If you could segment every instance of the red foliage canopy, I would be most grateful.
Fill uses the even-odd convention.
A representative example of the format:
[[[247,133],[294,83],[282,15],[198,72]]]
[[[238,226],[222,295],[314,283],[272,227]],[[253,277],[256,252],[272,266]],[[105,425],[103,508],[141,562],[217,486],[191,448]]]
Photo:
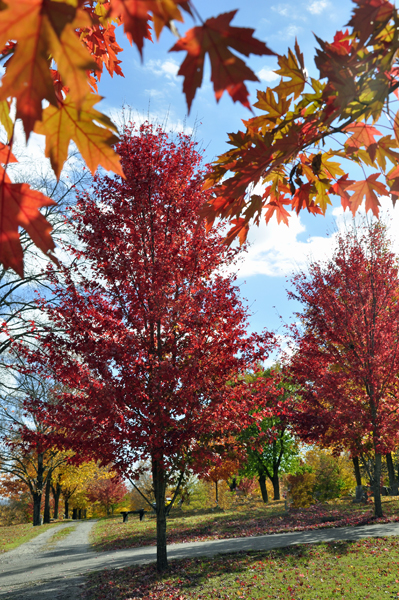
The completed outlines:
[[[62,333],[51,332],[43,342],[42,350],[29,358],[63,386],[53,407],[45,407],[55,428],[66,429],[70,445],[117,465],[121,471],[132,474],[134,461],[151,458],[172,469],[186,464],[198,440],[215,433],[222,436],[256,417],[248,416],[254,400],[239,376],[264,358],[274,341],[270,334],[246,336],[246,311],[239,299],[233,276],[226,273],[236,258],[236,253],[223,247],[219,231],[205,234],[203,226],[197,227],[198,211],[203,202],[201,158],[189,137],[182,135],[170,141],[167,134],[145,123],[139,130],[127,128],[118,147],[126,178],[97,177],[90,192],[80,197],[73,213],[80,250],[71,249],[77,259],[70,269],[63,269],[63,277],[51,274],[58,302],[42,304],[52,322]],[[235,387],[227,384],[237,379]]]
[[[86,493],[90,502],[97,502],[105,508],[108,512],[111,507],[121,501],[128,492],[127,488],[121,477],[117,476],[109,479],[98,479],[91,482],[88,487]]]
[[[399,431],[398,376],[399,368],[399,262],[390,248],[386,230],[381,224],[371,226],[352,230],[338,237],[338,244],[333,258],[327,262],[313,262],[310,266],[310,276],[299,275],[292,279],[297,292],[289,294],[304,304],[304,310],[296,315],[304,327],[293,327],[294,354],[289,360],[289,374],[299,385],[299,391],[292,415],[302,438],[309,442],[320,441],[325,445],[349,449],[355,456],[363,451],[372,450],[376,456],[376,466],[382,456],[398,445]],[[376,471],[374,480],[379,481],[379,475]]]

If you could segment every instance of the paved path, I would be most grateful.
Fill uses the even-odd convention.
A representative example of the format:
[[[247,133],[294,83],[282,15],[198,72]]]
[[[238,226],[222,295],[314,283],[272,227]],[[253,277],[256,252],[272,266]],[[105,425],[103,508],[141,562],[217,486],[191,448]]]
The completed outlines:
[[[75,523],[63,524],[40,535],[35,539],[0,557],[0,599],[15,600],[79,600],[81,587],[84,581],[85,572],[106,568],[119,568],[135,564],[145,564],[155,560],[156,550],[154,546],[101,553],[93,552],[88,543],[88,534],[95,521],[77,522],[77,529],[66,537],[52,550],[46,548],[46,544],[55,531],[64,527],[69,527]],[[190,557],[211,556],[221,553],[255,550],[264,550],[298,544],[340,540],[356,540],[367,537],[399,536],[399,523],[391,523],[358,527],[336,528],[262,536],[168,545],[168,559],[177,559]]]

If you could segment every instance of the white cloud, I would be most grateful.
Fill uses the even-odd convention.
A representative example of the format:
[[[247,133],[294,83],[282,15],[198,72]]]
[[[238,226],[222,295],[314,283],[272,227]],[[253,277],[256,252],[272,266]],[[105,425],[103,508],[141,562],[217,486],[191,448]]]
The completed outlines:
[[[157,60],[149,60],[145,65],[146,70],[151,71],[154,75],[159,76],[165,76],[169,80],[173,82],[177,80],[177,73],[179,69],[179,65],[177,63],[170,59],[163,61],[159,59]]]
[[[279,33],[282,37],[289,38],[298,36],[299,34],[302,30],[302,28],[293,24],[289,25],[285,29],[280,31]]]
[[[248,240],[251,245],[239,265],[238,274],[240,278],[262,275],[277,277],[287,276],[296,271],[306,271],[308,263],[315,259],[320,260],[327,259],[332,256],[338,232],[342,232],[354,222],[351,213],[340,208],[333,209],[332,214],[335,218],[335,231],[329,236],[313,235],[303,240],[306,229],[301,219],[296,213],[291,213],[288,227],[272,218],[268,225],[262,220],[259,227],[253,226],[249,230]],[[380,198],[381,208],[380,217],[389,227],[394,251],[399,255],[399,234],[395,235],[399,230],[399,206],[394,210],[391,200],[385,196]],[[360,223],[365,216],[365,211],[363,207],[357,213],[356,221]],[[321,231],[323,228],[323,217],[318,216]],[[370,221],[373,216],[369,212],[367,217]]]
[[[279,75],[274,72],[273,70],[266,67],[265,67],[256,73],[258,77],[261,81],[271,82],[277,80],[275,79],[279,79]]]
[[[290,8],[291,7],[287,4],[280,4],[271,7],[273,11],[278,13],[279,15],[287,17],[288,15],[289,17],[292,11]]]
[[[259,227],[254,226],[250,229],[248,240],[251,244],[248,251],[239,267],[238,274],[239,278],[257,275],[262,275],[279,277],[287,275],[297,270],[304,270],[311,256],[329,255],[332,242],[331,238],[326,238],[319,236],[309,237],[307,241],[303,241],[297,238],[305,232],[305,227],[296,213],[292,213],[289,222],[289,227],[272,219],[267,226],[263,219]]]
[[[307,6],[307,10],[312,14],[317,15],[321,14],[325,9],[329,8],[330,4],[331,3],[327,0],[314,0],[311,4]]]

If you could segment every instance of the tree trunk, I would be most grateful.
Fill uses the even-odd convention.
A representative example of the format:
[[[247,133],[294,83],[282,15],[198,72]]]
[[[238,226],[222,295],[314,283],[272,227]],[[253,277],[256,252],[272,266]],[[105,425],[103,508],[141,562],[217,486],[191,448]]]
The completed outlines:
[[[165,474],[161,459],[160,460],[153,459],[152,464],[154,490],[156,506],[157,530],[157,571],[160,573],[168,569],[166,536],[166,514],[165,503],[166,491]]]
[[[259,482],[262,498],[262,499],[264,503],[268,503],[268,494],[266,484],[266,478],[264,474],[260,475],[258,480]]]
[[[378,518],[383,516],[382,508],[381,495],[380,485],[381,473],[381,454],[375,454],[374,477],[373,485],[374,489],[374,511],[375,509],[374,517]]]
[[[65,498],[64,501],[64,517],[65,519],[69,519],[69,502],[67,498]]]
[[[37,526],[41,525],[40,519],[41,503],[42,497],[42,493],[35,492],[31,495],[33,495],[33,526]]]
[[[75,520],[77,519],[77,510],[78,509],[74,508],[72,510],[72,519]]]
[[[357,486],[361,486],[362,485],[361,478],[360,467],[359,463],[359,459],[356,455],[356,457],[352,457],[352,459],[354,467],[354,472]]]
[[[50,522],[50,501],[51,479],[51,473],[48,473],[46,482],[45,493],[44,515],[43,516],[43,524],[49,524]]]
[[[386,460],[388,473],[389,477],[389,482],[391,490],[391,495],[399,495],[398,485],[398,481],[395,476],[395,472],[391,453],[386,454]]]
[[[53,515],[54,519],[58,519],[59,517],[59,501],[61,493],[61,486],[59,482],[57,482],[55,486],[53,485],[51,486],[54,502],[54,508]]]
[[[215,490],[216,504],[217,508],[219,506],[218,501],[219,500],[218,493],[218,481],[215,481]]]
[[[278,472],[276,475],[275,473],[271,479],[271,481],[273,485],[274,496],[274,500],[280,500],[280,492],[279,481]]]
[[[44,471],[43,460],[43,453],[39,453],[37,456],[37,469],[36,486],[36,490],[32,493],[33,497],[34,510],[33,511],[33,526],[37,526],[41,525],[40,516],[42,495],[43,491],[43,475]]]

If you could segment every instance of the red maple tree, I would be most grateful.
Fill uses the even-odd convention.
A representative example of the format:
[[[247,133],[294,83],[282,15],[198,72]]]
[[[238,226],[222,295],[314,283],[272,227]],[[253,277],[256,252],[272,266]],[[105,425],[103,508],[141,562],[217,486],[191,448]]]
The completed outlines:
[[[346,234],[340,234],[333,258],[326,262],[311,262],[309,275],[297,275],[293,280],[295,291],[289,295],[301,302],[305,308],[297,316],[302,325],[293,327],[294,354],[289,360],[288,373],[299,386],[292,412],[292,417],[302,438],[308,442],[321,441],[324,446],[350,450],[354,457],[369,449],[375,454],[373,480],[376,518],[382,516],[380,489],[381,457],[397,447],[399,434],[398,376],[399,368],[399,262],[391,249],[386,229],[381,223],[349,230]]]
[[[65,431],[71,447],[79,448],[81,454],[92,454],[106,463],[112,462],[121,474],[134,478],[137,461],[150,461],[157,513],[157,562],[159,571],[167,567],[165,491],[168,485],[176,484],[176,494],[183,475],[197,451],[204,451],[207,439],[221,439],[255,419],[252,396],[247,391],[242,374],[265,358],[274,341],[271,333],[246,335],[247,311],[240,301],[234,279],[226,270],[236,260],[237,252],[227,249],[218,230],[206,234],[202,225],[198,226],[198,212],[206,196],[202,190],[204,171],[193,141],[182,133],[170,140],[166,133],[146,123],[138,129],[127,127],[117,148],[127,179],[96,176],[91,190],[81,196],[72,212],[80,250],[70,249],[75,258],[69,269],[64,268],[61,276],[49,269],[57,300],[52,303],[43,300],[43,307],[55,327],[43,341],[41,350],[30,357],[35,369],[48,373],[61,384],[55,392],[58,400],[50,406],[40,407],[41,417],[50,420],[56,430]]]
[[[109,516],[111,509],[113,513],[114,506],[123,499],[123,498],[128,492],[126,485],[120,476],[117,475],[108,479],[97,479],[89,483],[86,494],[90,502],[98,502],[104,508]]]

